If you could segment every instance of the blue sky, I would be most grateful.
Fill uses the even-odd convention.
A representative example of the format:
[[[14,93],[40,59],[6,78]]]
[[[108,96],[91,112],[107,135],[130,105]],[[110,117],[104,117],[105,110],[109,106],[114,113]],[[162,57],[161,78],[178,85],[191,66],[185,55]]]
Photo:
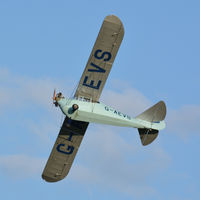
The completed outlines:
[[[67,1],[62,0],[56,1],[20,1],[9,0],[0,2],[0,111],[1,129],[0,152],[0,183],[2,199],[65,199],[112,199],[121,200],[140,199],[187,200],[200,198],[200,175],[199,171],[200,165],[199,157],[200,125],[200,82],[199,78],[200,54],[200,30],[199,26],[200,16],[200,1],[178,1],[150,1],[146,0],[138,1],[103,0]],[[132,116],[136,116],[150,106],[163,99],[166,103],[168,110],[166,120],[167,126],[165,130],[161,131],[155,142],[146,147],[142,146],[136,129],[123,128],[90,124],[72,168],[68,177],[59,183],[49,184],[41,179],[41,174],[47,160],[60,128],[63,118],[59,110],[52,106],[52,97],[53,89],[62,90],[66,97],[71,95],[83,71],[103,20],[108,14],[115,14],[122,20],[125,30],[124,38],[111,72],[101,97],[101,101],[118,109]]]

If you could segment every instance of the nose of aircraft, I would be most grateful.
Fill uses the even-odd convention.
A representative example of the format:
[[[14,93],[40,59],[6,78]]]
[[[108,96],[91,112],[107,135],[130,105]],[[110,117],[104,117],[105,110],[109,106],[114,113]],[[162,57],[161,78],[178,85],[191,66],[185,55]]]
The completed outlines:
[[[54,88],[53,97],[53,103],[56,107],[61,104],[60,103],[59,104],[60,100],[64,99],[64,97],[61,92],[60,92],[56,94],[56,92]]]

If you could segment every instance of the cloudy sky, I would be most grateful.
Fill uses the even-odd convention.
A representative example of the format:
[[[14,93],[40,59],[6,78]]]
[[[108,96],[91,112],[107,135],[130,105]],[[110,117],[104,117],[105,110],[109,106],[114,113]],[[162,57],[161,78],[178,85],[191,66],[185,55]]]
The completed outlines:
[[[188,200],[200,198],[199,148],[200,136],[200,82],[199,77],[200,57],[200,25],[200,3],[196,0],[170,0],[166,1],[152,0],[143,0],[139,1],[131,0],[80,0],[74,1],[60,0],[56,1],[48,0],[15,1],[11,0],[6,1],[0,0],[0,123],[1,127],[0,154],[0,184],[1,198],[6,200],[15,199],[49,199],[79,199],[100,200],[104,199],[127,200],[137,199],[142,200]],[[40,177],[58,133],[64,117],[59,110],[52,105],[52,95],[54,87],[63,92],[65,96],[71,96],[84,69],[103,20],[108,14],[115,14],[122,20],[125,30],[124,39],[101,97],[102,102],[132,116],[136,116],[152,105],[161,100],[165,101],[167,106],[166,129],[161,131],[156,141],[147,147],[142,146],[136,129],[90,124],[82,143],[70,173],[66,179],[57,183],[47,183]]]

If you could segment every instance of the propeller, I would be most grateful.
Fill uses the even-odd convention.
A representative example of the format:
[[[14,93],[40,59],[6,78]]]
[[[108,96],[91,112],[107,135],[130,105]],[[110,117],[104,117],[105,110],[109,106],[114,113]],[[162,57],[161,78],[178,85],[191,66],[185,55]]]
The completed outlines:
[[[54,88],[53,97],[53,101],[54,103],[56,99],[55,98],[56,92]]]
[[[56,90],[54,88],[53,97],[53,103],[57,108],[58,105],[56,101]]]

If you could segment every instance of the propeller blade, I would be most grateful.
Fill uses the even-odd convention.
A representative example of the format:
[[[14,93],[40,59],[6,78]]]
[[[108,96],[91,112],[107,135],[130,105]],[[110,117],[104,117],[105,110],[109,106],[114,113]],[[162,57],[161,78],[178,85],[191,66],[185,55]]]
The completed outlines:
[[[53,99],[53,101],[57,100],[55,98],[56,92],[54,88]]]

